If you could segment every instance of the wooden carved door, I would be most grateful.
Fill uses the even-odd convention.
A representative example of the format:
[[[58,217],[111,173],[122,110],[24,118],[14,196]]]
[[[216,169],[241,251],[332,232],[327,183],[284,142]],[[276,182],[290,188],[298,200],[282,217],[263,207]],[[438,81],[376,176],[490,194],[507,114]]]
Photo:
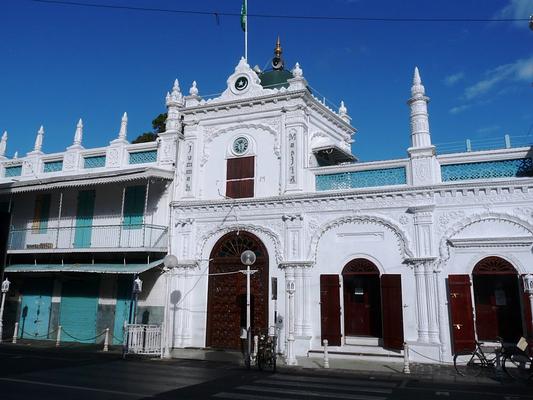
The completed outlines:
[[[257,271],[251,277],[251,327],[253,335],[268,328],[268,255],[266,249],[259,239],[250,233],[242,232],[232,232],[224,236],[216,243],[210,256],[208,292],[207,327],[206,346],[217,348],[237,350],[241,348],[240,334],[242,328],[246,327],[246,276],[238,271],[246,269],[240,260],[240,255],[246,250],[251,250],[256,254],[257,260],[250,268]]]
[[[383,347],[390,349],[399,350],[403,348],[404,339],[403,326],[403,305],[402,296],[401,275],[397,274],[385,274],[381,276],[381,287],[383,318]]]
[[[341,345],[340,313],[339,282],[339,275],[320,275],[320,296],[321,318],[321,343],[324,339],[328,339],[329,345],[337,346]]]
[[[475,338],[472,303],[470,283],[470,279],[469,275],[449,275],[448,279],[449,299],[449,303],[451,318],[453,350],[453,354],[459,354],[472,351],[475,347]]]

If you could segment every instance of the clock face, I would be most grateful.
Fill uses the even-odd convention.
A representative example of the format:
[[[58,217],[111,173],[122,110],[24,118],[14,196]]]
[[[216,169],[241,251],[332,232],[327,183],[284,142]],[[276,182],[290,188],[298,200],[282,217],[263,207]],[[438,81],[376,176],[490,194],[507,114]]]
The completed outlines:
[[[237,154],[244,154],[248,149],[249,144],[247,139],[244,137],[240,137],[236,139],[235,140],[233,144],[233,151]]]
[[[248,81],[247,77],[243,76],[241,76],[235,81],[235,85],[234,85],[236,90],[241,91],[245,89],[248,85]]]

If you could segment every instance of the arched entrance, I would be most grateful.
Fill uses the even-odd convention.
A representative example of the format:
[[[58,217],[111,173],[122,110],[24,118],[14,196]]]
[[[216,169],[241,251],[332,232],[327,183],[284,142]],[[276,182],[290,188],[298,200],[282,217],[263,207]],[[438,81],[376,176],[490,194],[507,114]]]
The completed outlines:
[[[251,276],[251,326],[253,335],[260,330],[266,330],[268,326],[268,254],[266,248],[256,236],[247,232],[240,231],[229,233],[220,238],[214,246],[210,256],[209,274],[222,274],[209,276],[208,291],[207,325],[206,346],[210,347],[228,349],[241,349],[240,336],[241,328],[246,326],[246,275],[237,272],[246,268],[239,259],[243,251],[252,250],[258,258],[251,269],[258,271]]]
[[[359,336],[382,337],[382,320],[380,278],[379,270],[371,261],[362,258],[358,258],[349,262],[344,268],[342,272],[343,281],[344,307],[344,324],[345,336]]]
[[[495,340],[498,336],[510,341],[516,341],[522,336],[523,330],[522,323],[518,274],[514,267],[507,261],[499,257],[490,256],[483,259],[476,264],[472,272],[477,336],[479,340]]]

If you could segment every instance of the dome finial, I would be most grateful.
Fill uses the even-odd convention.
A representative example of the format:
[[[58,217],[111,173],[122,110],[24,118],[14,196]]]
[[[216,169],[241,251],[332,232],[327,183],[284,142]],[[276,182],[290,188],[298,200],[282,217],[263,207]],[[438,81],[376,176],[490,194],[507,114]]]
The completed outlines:
[[[276,46],[274,50],[274,57],[272,60],[272,66],[274,70],[282,70],[284,67],[284,63],[282,57],[281,58],[282,53],[282,49],[279,34],[276,42]]]

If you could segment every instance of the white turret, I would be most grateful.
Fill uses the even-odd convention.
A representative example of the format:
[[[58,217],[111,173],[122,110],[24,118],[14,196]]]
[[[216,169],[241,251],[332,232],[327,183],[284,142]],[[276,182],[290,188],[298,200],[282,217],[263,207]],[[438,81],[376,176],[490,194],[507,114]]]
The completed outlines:
[[[194,106],[198,105],[201,99],[200,95],[199,97],[199,92],[196,81],[193,81],[191,86],[189,90],[189,95],[185,97],[186,102],[186,106]]]
[[[166,128],[166,132],[170,132],[175,133],[179,132],[181,128],[179,108],[184,106],[184,98],[181,92],[178,80],[176,79],[173,86],[171,93],[167,93],[166,100],[167,111]]]
[[[7,145],[7,140],[8,138],[7,131],[4,131],[0,141],[0,159],[1,159],[5,158],[5,154]]]
[[[288,79],[288,81],[290,85],[290,89],[293,90],[297,90],[306,89],[307,87],[307,82],[304,77],[303,75],[303,71],[298,61],[292,71],[293,77],[293,78]]]
[[[127,133],[127,129],[128,119],[127,112],[124,112],[124,113],[121,120],[121,125],[118,137],[118,139],[122,141],[126,141]]]
[[[83,135],[83,123],[81,118],[80,118],[77,124],[75,133],[74,137],[73,146],[81,146]]]
[[[199,90],[198,90],[196,81],[193,81],[191,88],[190,87],[189,92],[190,96],[198,96]]]
[[[35,141],[34,148],[33,152],[42,152],[42,147],[44,135],[44,127],[41,125],[37,133],[36,139]]]
[[[349,124],[351,120],[350,115],[349,117],[347,109],[343,101],[342,100],[339,108],[338,113],[341,119],[345,121],[345,122]]]
[[[412,96],[408,102],[411,111],[410,115],[411,129],[411,149],[427,149],[432,147],[429,128],[429,119],[427,106],[429,99],[425,94],[425,89],[422,84],[418,68],[415,67],[411,92]]]

